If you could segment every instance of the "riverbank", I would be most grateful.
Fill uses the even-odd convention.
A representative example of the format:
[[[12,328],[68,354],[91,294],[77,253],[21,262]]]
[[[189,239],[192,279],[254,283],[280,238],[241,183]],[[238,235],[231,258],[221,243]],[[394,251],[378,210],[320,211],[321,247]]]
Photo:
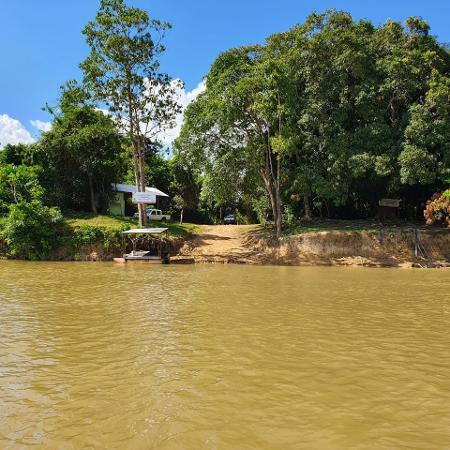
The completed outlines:
[[[327,230],[324,225],[305,227],[303,233],[297,230],[296,234],[286,235],[276,240],[271,232],[257,226],[200,226],[198,232],[188,240],[173,259],[173,262],[280,265],[331,265],[389,267],[450,267],[450,230],[429,228],[417,226],[389,226],[371,225],[367,223],[342,223],[340,228],[329,226]]]
[[[110,261],[115,257],[121,256],[125,251],[129,251],[130,242],[123,239],[121,233],[126,230],[139,227],[136,219],[86,213],[65,214],[64,219],[54,237],[54,242],[51,249],[39,259],[51,261]],[[163,226],[169,229],[170,236],[166,242],[172,254],[176,253],[188,237],[197,231],[197,226],[193,224],[163,223],[153,223],[148,226]],[[0,259],[31,259],[25,254],[12,254],[5,241],[1,240],[1,222],[0,225]]]
[[[277,241],[272,231],[257,225],[202,225],[169,223],[163,225],[169,228],[170,236],[166,242],[172,256],[171,261],[176,264],[206,263],[231,264],[312,266],[322,265],[327,266],[413,267],[450,267],[450,230],[410,224],[392,224],[385,227],[378,222],[361,221],[318,221],[302,224],[298,227],[285,230],[285,234]],[[138,226],[135,219],[87,214],[66,215],[61,235],[54,237],[59,242],[44,259],[52,261],[109,261],[129,250],[121,236],[121,232]],[[0,257],[11,258],[5,243],[0,243]],[[17,254],[14,259],[24,259]]]

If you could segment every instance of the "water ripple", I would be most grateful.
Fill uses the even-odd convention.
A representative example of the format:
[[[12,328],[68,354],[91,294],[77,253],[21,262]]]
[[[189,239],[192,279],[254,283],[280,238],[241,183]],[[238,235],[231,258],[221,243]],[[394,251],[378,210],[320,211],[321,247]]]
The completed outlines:
[[[71,449],[109,448],[114,449],[439,449],[450,448],[450,272],[444,271],[342,268],[207,266],[166,267],[116,266],[109,264],[0,262],[0,449],[44,448]]]

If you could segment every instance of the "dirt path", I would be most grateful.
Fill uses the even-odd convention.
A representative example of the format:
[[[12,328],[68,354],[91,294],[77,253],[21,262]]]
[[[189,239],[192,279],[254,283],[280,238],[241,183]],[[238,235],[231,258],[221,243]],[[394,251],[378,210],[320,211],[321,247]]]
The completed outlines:
[[[187,242],[179,252],[179,258],[188,257],[192,258],[197,262],[248,263],[255,263],[255,251],[245,244],[245,239],[248,232],[255,229],[255,225],[217,225],[213,226],[201,226],[201,231],[191,240]]]

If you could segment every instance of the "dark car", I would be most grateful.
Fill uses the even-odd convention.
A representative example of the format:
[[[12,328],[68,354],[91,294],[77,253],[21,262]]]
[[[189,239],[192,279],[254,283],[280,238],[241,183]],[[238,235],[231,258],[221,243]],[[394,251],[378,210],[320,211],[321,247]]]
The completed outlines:
[[[236,222],[236,218],[234,214],[229,214],[225,216],[223,220],[224,220],[224,224],[235,224]]]

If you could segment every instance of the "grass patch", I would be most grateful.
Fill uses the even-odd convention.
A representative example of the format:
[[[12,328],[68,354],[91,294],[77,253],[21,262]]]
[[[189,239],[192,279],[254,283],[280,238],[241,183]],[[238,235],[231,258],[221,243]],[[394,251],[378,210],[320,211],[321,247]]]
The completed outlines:
[[[283,235],[287,236],[291,235],[295,235],[325,231],[340,231],[363,232],[392,231],[415,229],[421,229],[426,227],[421,223],[403,222],[399,221],[383,223],[373,220],[314,220],[312,221],[303,221],[294,226],[286,227],[283,231]]]
[[[104,215],[96,215],[92,213],[74,212],[65,213],[65,221],[68,226],[74,229],[87,226],[100,227],[109,230],[121,230],[134,228],[138,228],[138,220],[133,218]],[[181,225],[175,222],[163,223],[150,221],[147,227],[168,227],[170,235],[177,237],[182,237],[188,234],[198,232],[199,228],[198,225],[187,223]]]

